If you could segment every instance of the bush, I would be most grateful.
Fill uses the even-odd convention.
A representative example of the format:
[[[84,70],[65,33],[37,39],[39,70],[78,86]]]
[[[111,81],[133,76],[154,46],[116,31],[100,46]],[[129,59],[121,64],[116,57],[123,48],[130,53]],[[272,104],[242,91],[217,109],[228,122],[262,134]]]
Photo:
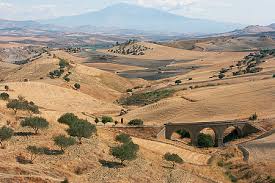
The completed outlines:
[[[133,126],[142,126],[144,122],[140,119],[135,119],[131,120],[128,124],[128,125]]]
[[[137,158],[137,154],[139,147],[138,145],[133,143],[134,142],[129,142],[116,147],[112,147],[110,150],[110,154],[119,159],[120,159],[122,165],[125,160],[133,160]]]
[[[257,113],[255,113],[249,117],[249,120],[254,121],[258,119],[258,117]]]
[[[180,80],[176,80],[175,83],[176,84],[178,85],[182,83],[182,81]]]
[[[109,123],[113,122],[113,118],[109,116],[103,116],[102,118],[102,122],[105,126],[105,124],[111,122]]]
[[[0,95],[0,99],[4,100],[8,100],[9,98],[9,94],[7,93],[1,93]]]
[[[14,131],[12,129],[5,126],[4,125],[1,129],[0,127],[0,143],[2,148],[3,145],[3,141],[9,140],[13,135]]]
[[[181,138],[190,138],[190,136],[189,132],[188,132],[184,130],[179,130],[175,132],[181,136]]]
[[[272,77],[275,78],[275,74],[273,74]]]
[[[75,139],[71,137],[67,137],[64,135],[60,135],[55,137],[54,136],[54,141],[55,145],[59,146],[61,149],[61,151],[64,151],[64,149],[75,144],[76,143]]]
[[[175,163],[182,164],[183,163],[183,159],[179,156],[177,154],[173,154],[167,153],[164,155],[164,159],[167,161],[169,161],[173,163],[173,169],[175,165]]]
[[[76,90],[77,88],[77,90],[81,88],[79,87],[81,87],[79,83],[75,83],[74,86]]]
[[[133,92],[133,90],[131,89],[127,89],[126,92]]]
[[[67,114],[63,114],[58,120],[59,123],[65,124],[69,126],[72,126],[78,119],[78,117],[72,113],[65,113]]]
[[[218,75],[219,79],[223,79],[225,76],[225,74],[221,73]]]
[[[84,120],[78,119],[76,123],[73,123],[67,131],[70,136],[77,137],[79,141],[79,145],[80,144],[82,143],[81,139],[83,138],[87,138],[91,137],[93,133],[96,133],[96,127],[97,126],[93,125],[86,120]]]
[[[39,117],[29,117],[31,118],[26,118],[22,121],[21,122],[21,126],[24,127],[28,127],[33,128],[33,129],[35,132],[35,134],[38,134],[38,130],[41,129],[43,129],[48,128],[49,124],[47,120],[43,118]]]
[[[166,89],[164,90],[158,90],[150,92],[144,93],[140,93],[134,94],[131,96],[124,98],[122,98],[118,101],[123,105],[146,105],[151,104],[157,102],[162,99],[169,97],[175,92],[174,90]]]
[[[117,135],[115,139],[117,141],[123,143],[128,143],[132,141],[131,137],[127,134],[123,133],[118,135]]]
[[[198,146],[201,147],[213,147],[214,145],[213,139],[212,139],[211,135],[200,133],[198,137]]]
[[[64,68],[68,66],[69,66],[69,62],[63,59],[60,59],[59,64],[60,68]]]
[[[70,78],[69,77],[65,77],[64,79],[66,82],[70,82]]]

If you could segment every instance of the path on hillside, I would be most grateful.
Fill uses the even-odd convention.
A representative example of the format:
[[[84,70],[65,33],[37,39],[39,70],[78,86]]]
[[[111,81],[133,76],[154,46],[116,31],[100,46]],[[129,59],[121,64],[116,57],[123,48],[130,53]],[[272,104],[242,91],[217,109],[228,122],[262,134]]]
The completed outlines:
[[[176,147],[172,145],[160,142],[147,140],[133,137],[133,141],[140,146],[145,149],[159,154],[163,155],[168,152],[172,152],[179,155],[185,162],[194,164],[199,165],[207,165],[208,162],[211,157],[210,155],[200,154],[202,153],[194,152],[189,150]]]

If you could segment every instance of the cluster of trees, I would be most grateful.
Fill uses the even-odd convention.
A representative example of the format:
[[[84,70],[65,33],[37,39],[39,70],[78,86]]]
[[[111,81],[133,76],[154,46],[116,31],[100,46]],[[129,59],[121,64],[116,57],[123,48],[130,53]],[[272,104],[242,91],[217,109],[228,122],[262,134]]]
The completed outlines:
[[[96,131],[96,127],[90,123],[86,120],[80,119],[75,115],[72,113],[66,113],[59,118],[57,122],[68,125],[69,127],[66,131],[68,135],[61,134],[53,137],[54,144],[60,148],[60,152],[49,150],[50,149],[45,147],[29,146],[27,147],[27,151],[31,154],[30,163],[34,163],[32,162],[39,156],[37,155],[48,154],[57,154],[64,153],[66,149],[67,148],[76,144],[77,143],[76,139],[77,139],[79,144],[82,144],[82,139],[85,138],[90,138]],[[22,126],[30,127],[34,129],[35,133],[36,134],[37,134],[39,129],[43,129],[48,128],[49,124],[46,120],[46,119],[38,117],[31,117],[33,118],[28,118],[24,119],[21,123]]]
[[[96,126],[91,124],[91,123],[86,120],[80,119],[72,113],[67,113],[63,115],[58,119],[59,124],[60,123],[62,123],[68,125],[69,127],[67,130],[67,132],[70,136],[75,137],[78,139],[80,145],[82,142],[82,138],[90,138],[95,132],[96,134]]]
[[[144,55],[146,50],[153,49],[146,46],[137,44],[137,40],[129,40],[124,43],[118,44],[117,42],[116,47],[112,48],[114,49],[110,49],[107,51],[114,53],[116,53],[126,55]]]
[[[63,59],[60,59],[59,57],[59,69],[57,69],[53,71],[49,72],[49,77],[52,79],[59,78],[65,71],[64,69],[70,65],[69,62]]]
[[[16,114],[18,110],[27,111],[31,114],[31,113],[38,114],[39,112],[39,107],[31,101],[30,102],[25,99],[24,97],[20,96],[18,96],[18,99],[15,99],[9,100],[6,106],[7,106],[7,108],[14,110],[15,114]]]

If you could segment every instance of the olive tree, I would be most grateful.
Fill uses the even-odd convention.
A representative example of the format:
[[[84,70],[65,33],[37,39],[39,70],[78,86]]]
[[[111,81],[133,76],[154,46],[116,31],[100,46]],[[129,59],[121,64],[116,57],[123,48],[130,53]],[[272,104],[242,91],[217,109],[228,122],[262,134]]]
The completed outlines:
[[[13,131],[14,133],[13,129],[9,128],[5,126],[2,126],[4,127],[0,128],[0,143],[2,148],[3,146],[3,141],[9,140],[13,135]]]
[[[63,153],[65,149],[70,146],[74,145],[76,143],[75,139],[71,137],[67,137],[64,135],[61,135],[54,137],[54,141],[55,145],[59,146],[62,152],[63,150]]]
[[[38,134],[39,129],[43,129],[48,128],[49,124],[49,122],[45,119],[41,117],[28,117],[30,118],[26,118],[22,121],[21,122],[21,126],[24,127],[28,127],[32,128],[35,132],[35,134]]]
[[[4,100],[8,100],[9,98],[9,94],[4,92],[5,93],[1,93],[0,95],[0,99]]]
[[[132,141],[131,137],[127,134],[123,133],[118,135],[117,135],[115,139],[117,141],[123,143],[128,143]]]
[[[132,142],[126,143],[125,143],[116,147],[112,147],[110,150],[110,154],[115,157],[121,161],[121,165],[123,165],[123,162],[127,160],[129,161],[134,160],[137,158],[137,153],[139,149],[139,146],[131,141]]]
[[[72,113],[66,113],[62,115],[58,120],[59,123],[65,124],[69,126],[71,126],[78,120],[79,120],[77,116]]]
[[[27,150],[31,155],[30,160],[32,164],[33,162],[38,156],[39,155],[44,154],[45,152],[45,148],[33,146],[29,146],[28,145]]]
[[[93,125],[86,120],[78,119],[78,121],[72,125],[70,127],[67,131],[70,136],[77,137],[79,141],[79,144],[82,144],[82,138],[89,138],[93,135],[92,134],[96,133],[96,127],[97,126]]]

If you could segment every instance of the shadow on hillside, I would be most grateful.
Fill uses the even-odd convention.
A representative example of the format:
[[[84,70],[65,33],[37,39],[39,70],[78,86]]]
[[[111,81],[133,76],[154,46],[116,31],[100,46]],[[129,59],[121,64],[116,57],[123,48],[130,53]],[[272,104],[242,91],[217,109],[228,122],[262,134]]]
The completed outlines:
[[[44,154],[47,155],[60,155],[64,154],[64,151],[60,150],[52,150],[48,148],[44,148]]]
[[[27,159],[23,156],[20,155],[16,157],[16,161],[21,164],[32,164],[32,161]]]
[[[112,168],[122,168],[125,166],[123,164],[116,162],[109,161],[103,160],[99,160],[99,161],[103,167]]]
[[[26,137],[30,136],[34,136],[36,134],[32,132],[17,132],[13,134],[15,135],[14,136]]]

